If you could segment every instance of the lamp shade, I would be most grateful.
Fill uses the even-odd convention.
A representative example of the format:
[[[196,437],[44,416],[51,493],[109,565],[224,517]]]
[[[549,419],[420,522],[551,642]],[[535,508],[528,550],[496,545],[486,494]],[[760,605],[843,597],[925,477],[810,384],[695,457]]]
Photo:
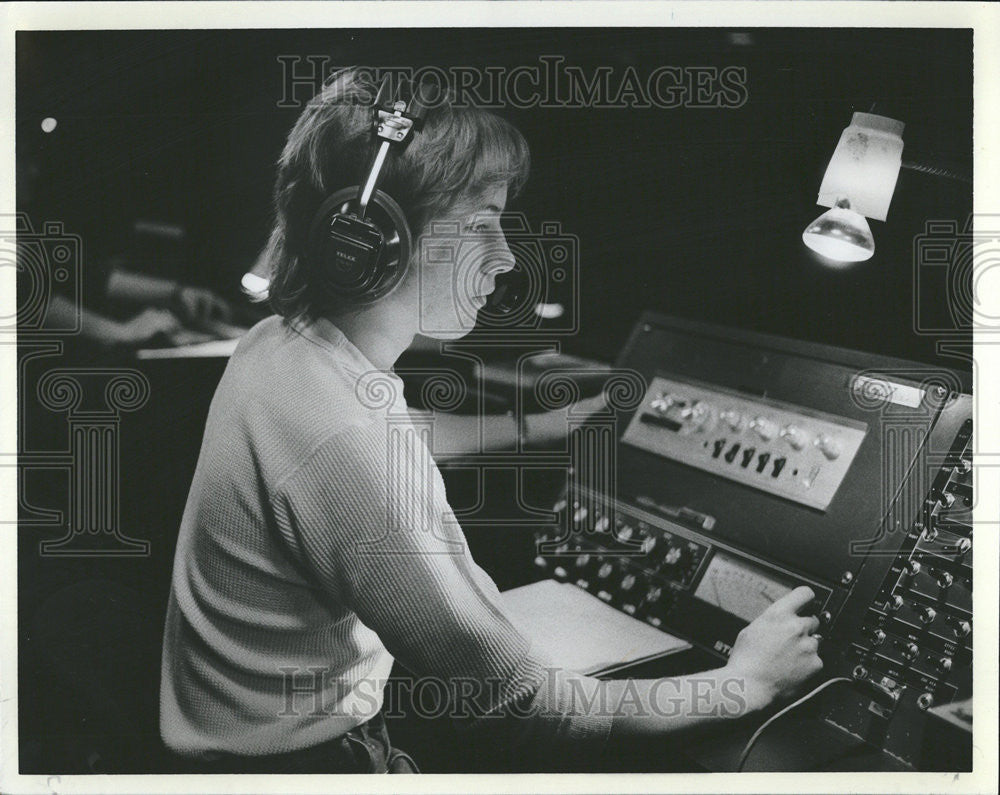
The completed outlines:
[[[882,221],[886,219],[901,164],[903,123],[886,117],[863,113],[854,113],[851,124],[843,132],[825,173],[816,203],[826,207],[834,207],[840,199],[847,197],[855,213]]]

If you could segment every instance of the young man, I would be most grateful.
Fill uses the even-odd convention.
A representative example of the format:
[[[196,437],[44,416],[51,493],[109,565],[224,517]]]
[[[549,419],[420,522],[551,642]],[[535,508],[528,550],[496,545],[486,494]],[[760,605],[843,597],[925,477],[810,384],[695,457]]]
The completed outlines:
[[[457,706],[474,728],[563,762],[615,738],[658,737],[755,711],[790,692],[821,667],[814,633],[819,621],[795,615],[813,596],[806,587],[790,593],[743,632],[726,667],[690,678],[607,683],[552,667],[508,621],[493,582],[471,558],[424,440],[409,421],[394,363],[420,330],[443,329],[437,336],[454,338],[470,330],[498,275],[514,265],[500,229],[500,213],[527,175],[526,141],[511,125],[482,110],[441,105],[428,109],[419,135],[386,160],[379,187],[399,203],[416,238],[425,242],[439,220],[457,223],[464,238],[482,242],[467,255],[446,264],[426,260],[418,242],[401,283],[376,302],[358,307],[318,289],[317,265],[304,255],[312,218],[328,194],[363,182],[372,161],[371,101],[376,89],[359,71],[339,72],[299,117],[280,160],[276,191],[277,219],[267,252],[272,270],[269,298],[278,315],[259,323],[238,346],[215,395],[179,538],[164,642],[160,728],[168,748],[197,762],[201,770],[329,772],[407,768],[390,747],[377,714],[394,657],[416,676],[435,677],[465,697]],[[690,708],[664,709],[666,699]]]

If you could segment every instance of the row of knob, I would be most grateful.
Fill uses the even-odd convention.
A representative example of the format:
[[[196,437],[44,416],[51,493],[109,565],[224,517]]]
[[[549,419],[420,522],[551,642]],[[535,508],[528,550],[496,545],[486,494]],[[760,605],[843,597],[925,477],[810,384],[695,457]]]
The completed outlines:
[[[789,424],[782,427],[772,419],[762,416],[750,418],[735,408],[728,408],[718,413],[717,417],[736,433],[746,428],[754,432],[764,441],[770,441],[778,436],[786,441],[791,448],[797,451],[804,449],[809,442],[810,436],[806,431],[793,424]],[[695,401],[689,406],[687,400],[668,393],[662,393],[649,404],[653,410],[662,416],[676,410],[681,419],[693,426],[696,430],[708,432],[716,426],[716,411],[711,405],[701,401]],[[819,434],[811,441],[825,457],[832,460],[840,456],[843,450],[841,442],[835,437],[828,434]]]
[[[920,650],[917,644],[913,642],[907,642],[901,645],[902,656],[909,661],[913,661],[919,656]],[[935,661],[935,665],[939,671],[946,673],[951,670],[953,663],[952,658],[948,656],[942,656]],[[881,646],[885,641],[887,636],[884,630],[876,629],[872,634],[872,645],[876,647]]]
[[[616,586],[611,583],[611,577],[617,567],[608,562],[602,562],[596,572],[596,595],[606,602],[611,602],[613,598],[611,591],[616,589],[626,599],[634,593],[632,601],[622,604],[622,608],[626,613],[636,614],[636,603],[641,602],[645,605],[655,605],[663,600],[665,589],[661,586],[642,583],[639,576],[627,572]],[[583,574],[592,562],[592,554],[582,553],[576,557],[572,565],[578,574]],[[554,577],[565,581],[571,578],[570,572],[562,565],[553,568]],[[578,577],[575,581],[578,586],[587,590],[591,589],[592,583],[584,577]],[[535,564],[541,568],[547,568],[549,561],[540,556],[535,558]],[[661,622],[657,617],[646,619],[655,626],[660,626]]]

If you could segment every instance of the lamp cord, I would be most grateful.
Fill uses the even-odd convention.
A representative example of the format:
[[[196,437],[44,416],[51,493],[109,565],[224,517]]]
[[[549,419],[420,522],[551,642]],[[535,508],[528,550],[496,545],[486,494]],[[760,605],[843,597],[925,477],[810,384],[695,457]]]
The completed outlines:
[[[972,184],[973,181],[970,175],[944,168],[911,161],[903,161],[900,167],[923,173],[955,180],[969,184]]]
[[[737,767],[735,772],[742,772],[752,749],[765,730],[776,720],[812,698],[830,686],[842,682],[855,684],[855,680],[849,677],[834,677],[821,684],[804,696],[777,712],[764,722],[752,735],[741,753]]]

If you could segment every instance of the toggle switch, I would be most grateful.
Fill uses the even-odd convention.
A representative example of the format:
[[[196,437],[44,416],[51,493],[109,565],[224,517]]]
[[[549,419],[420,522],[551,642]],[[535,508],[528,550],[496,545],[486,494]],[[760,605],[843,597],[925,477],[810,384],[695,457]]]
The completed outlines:
[[[623,579],[620,586],[623,591],[627,591],[631,590],[634,586],[636,582],[636,577],[632,574],[627,574]]]
[[[610,576],[614,569],[613,565],[610,563],[605,563],[601,565],[598,571],[598,577],[602,579],[606,579]]]

